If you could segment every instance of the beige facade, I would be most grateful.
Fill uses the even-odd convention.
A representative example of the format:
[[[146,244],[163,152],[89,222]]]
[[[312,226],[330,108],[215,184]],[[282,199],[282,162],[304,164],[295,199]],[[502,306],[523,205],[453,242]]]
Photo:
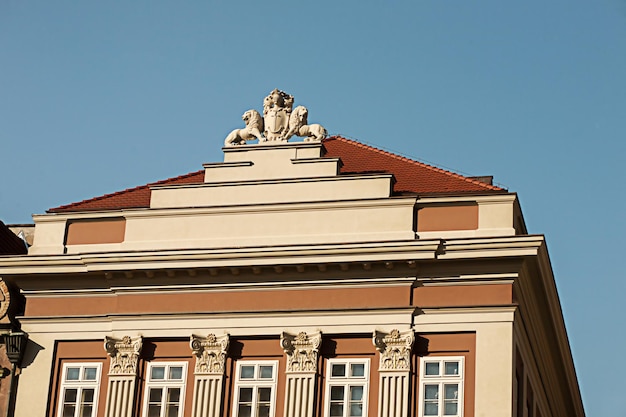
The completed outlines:
[[[87,416],[335,417],[363,415],[385,417],[444,415],[471,417],[584,416],[583,409],[544,237],[527,234],[516,195],[494,187],[423,194],[398,189],[400,172],[342,171],[349,155],[329,155],[330,141],[232,146],[224,148],[224,162],[204,164],[204,182],[154,185],[147,205],[129,208],[71,208],[34,216],[36,229],[29,255],[0,258],[0,277],[19,287],[27,302],[17,318],[30,340],[21,371],[15,416],[66,416],[84,409]],[[350,142],[364,158],[378,155]]]

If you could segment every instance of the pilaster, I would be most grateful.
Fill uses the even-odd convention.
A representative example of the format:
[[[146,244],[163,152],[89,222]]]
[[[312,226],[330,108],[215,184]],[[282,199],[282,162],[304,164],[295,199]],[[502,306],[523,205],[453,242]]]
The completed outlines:
[[[138,361],[142,346],[142,337],[132,338],[129,336],[125,336],[121,339],[116,339],[106,336],[104,347],[110,358],[109,381],[107,393],[105,417],[131,417],[133,412],[134,398]]]
[[[227,356],[229,343],[229,335],[227,334],[218,337],[214,334],[210,334],[206,337],[191,336],[190,344],[193,354],[196,358],[194,373],[194,385],[192,409],[192,417],[216,417],[220,415],[225,365],[225,361]]]
[[[378,417],[403,417],[409,415],[409,387],[411,356],[412,347],[414,340],[414,335],[412,330],[400,333],[396,328],[389,333],[374,331],[373,342],[380,354],[379,371],[380,378],[379,386]]]
[[[281,345],[287,357],[286,381],[285,396],[285,417],[313,417],[319,348],[321,344],[321,331],[310,335],[302,331],[297,335],[293,335],[283,332],[281,339]]]

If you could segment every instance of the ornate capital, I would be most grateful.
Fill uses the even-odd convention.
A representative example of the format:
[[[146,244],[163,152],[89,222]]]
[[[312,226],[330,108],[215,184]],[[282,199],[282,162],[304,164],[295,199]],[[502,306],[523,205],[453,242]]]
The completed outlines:
[[[229,333],[218,337],[214,334],[209,334],[205,337],[191,336],[190,345],[193,353],[196,357],[195,374],[206,374],[223,375],[225,370],[225,364],[229,343]]]
[[[129,336],[125,336],[121,339],[117,339],[106,336],[105,341],[104,348],[111,358],[109,375],[137,375],[137,365],[142,346],[142,337],[140,336],[134,339]]]
[[[317,372],[317,363],[319,348],[321,344],[321,332],[317,332],[308,336],[306,332],[301,332],[296,336],[283,332],[280,341],[283,349],[287,356],[287,368],[286,372],[291,372],[295,373],[300,372]]]
[[[380,358],[379,371],[410,371],[410,366],[411,352],[414,341],[414,335],[412,330],[402,333],[395,329],[388,333],[375,331],[373,335],[373,342],[380,354]]]

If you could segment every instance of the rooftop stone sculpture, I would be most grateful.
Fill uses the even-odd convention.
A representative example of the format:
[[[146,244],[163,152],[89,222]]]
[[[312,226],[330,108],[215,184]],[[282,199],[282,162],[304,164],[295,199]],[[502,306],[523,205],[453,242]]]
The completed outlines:
[[[325,128],[318,124],[308,124],[308,110],[303,106],[298,106],[292,110],[294,100],[293,96],[275,88],[263,101],[263,119],[255,109],[248,110],[242,117],[246,124],[246,128],[233,130],[225,139],[225,147],[245,145],[247,141],[258,139],[259,143],[273,144],[287,142],[293,136],[305,137],[304,141],[320,141],[328,135]]]

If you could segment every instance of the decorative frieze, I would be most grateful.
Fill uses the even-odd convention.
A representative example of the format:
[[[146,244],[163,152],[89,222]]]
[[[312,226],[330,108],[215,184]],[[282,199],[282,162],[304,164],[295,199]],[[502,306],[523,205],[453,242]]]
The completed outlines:
[[[196,358],[195,370],[195,374],[211,374],[220,375],[224,374],[226,360],[229,343],[229,335],[227,334],[218,337],[214,334],[209,334],[205,337],[191,336],[190,345],[193,353]]]
[[[412,330],[401,333],[399,330],[395,329],[388,333],[375,331],[373,335],[373,342],[380,354],[380,358],[379,371],[410,371],[411,355],[412,347],[414,340],[414,335]]]
[[[133,376],[137,374],[137,365],[142,346],[142,337],[140,336],[134,339],[129,336],[124,336],[121,340],[106,336],[104,347],[109,356],[111,357],[109,375],[131,375]]]
[[[287,356],[287,373],[297,373],[302,372],[313,373],[317,372],[317,367],[319,348],[321,344],[321,331],[310,335],[305,332],[301,332],[296,336],[283,332],[281,336],[281,345]]]

